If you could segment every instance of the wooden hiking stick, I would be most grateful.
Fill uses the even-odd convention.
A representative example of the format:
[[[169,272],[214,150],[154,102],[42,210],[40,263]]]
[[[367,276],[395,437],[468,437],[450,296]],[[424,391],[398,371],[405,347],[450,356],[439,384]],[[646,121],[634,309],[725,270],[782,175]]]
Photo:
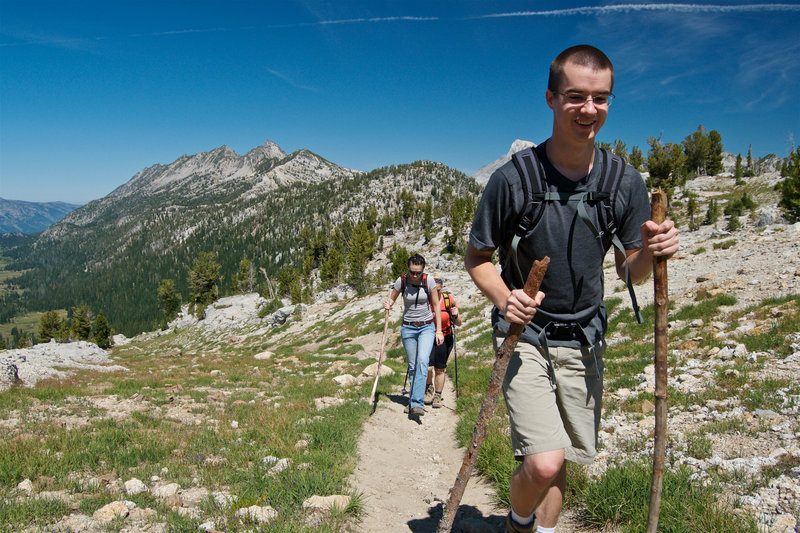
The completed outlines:
[[[459,505],[486,434],[489,422],[492,416],[500,388],[504,380],[510,358],[525,327],[524,325],[515,323],[510,326],[508,335],[497,350],[494,364],[486,394],[482,403],[470,443],[467,448],[463,462],[444,508],[442,517],[437,528],[437,533],[450,533]],[[535,261],[530,271],[523,291],[532,298],[536,296],[550,261],[549,257],[545,256],[541,261]]]
[[[652,477],[646,533],[656,533],[658,523],[662,491],[663,472],[666,444],[667,400],[667,361],[668,293],[667,260],[663,257],[654,257],[653,262],[655,321],[654,360],[655,378],[655,428]],[[666,194],[660,189],[652,194],[651,205],[651,220],[659,225],[666,219],[667,204]]]
[[[459,396],[458,383],[458,368],[457,357],[456,330],[456,326],[454,322],[451,326],[452,330],[453,338],[453,346],[455,362],[455,386],[456,400]]]
[[[388,308],[385,312],[385,321],[383,333],[381,343],[381,347],[376,374],[371,393],[369,401],[371,403],[373,402],[375,397],[377,385],[380,374],[381,367],[384,351],[385,342],[387,331],[389,319],[389,312]]]

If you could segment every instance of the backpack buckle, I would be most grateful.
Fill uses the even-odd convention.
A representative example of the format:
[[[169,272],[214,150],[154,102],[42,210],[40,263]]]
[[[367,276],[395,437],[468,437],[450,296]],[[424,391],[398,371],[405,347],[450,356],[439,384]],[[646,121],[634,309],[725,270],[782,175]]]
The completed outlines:
[[[548,328],[548,338],[554,340],[566,341],[578,339],[576,334],[577,324],[575,323],[560,323],[552,322]]]

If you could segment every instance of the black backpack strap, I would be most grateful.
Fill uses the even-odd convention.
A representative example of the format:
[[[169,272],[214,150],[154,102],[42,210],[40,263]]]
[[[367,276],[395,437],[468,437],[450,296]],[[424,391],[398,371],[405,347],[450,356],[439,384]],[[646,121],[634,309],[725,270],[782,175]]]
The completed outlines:
[[[519,242],[540,220],[544,210],[545,193],[545,173],[534,148],[527,148],[512,155],[512,160],[519,174],[524,195],[524,203],[523,210],[509,248],[509,255],[513,258],[513,262],[523,283],[525,279],[520,270],[517,255],[517,250]]]
[[[599,222],[603,231],[601,235],[605,242],[609,242],[627,259],[627,253],[617,234],[618,226],[615,215],[615,204],[619,189],[625,170],[625,162],[621,157],[601,148],[603,171],[598,188],[603,197],[597,204]],[[625,279],[635,317],[638,323],[644,323],[630,277],[627,260],[625,260]]]

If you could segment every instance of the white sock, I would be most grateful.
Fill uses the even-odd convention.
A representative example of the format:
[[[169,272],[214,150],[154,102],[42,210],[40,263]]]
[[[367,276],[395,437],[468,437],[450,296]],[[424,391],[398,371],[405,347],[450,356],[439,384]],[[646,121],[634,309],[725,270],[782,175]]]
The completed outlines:
[[[536,533],[555,533],[556,529],[555,527],[551,528],[546,528],[542,526],[537,526],[537,528]]]
[[[518,524],[522,526],[526,526],[532,524],[534,520],[534,513],[532,513],[526,517],[523,517],[517,514],[512,508],[511,512],[511,516],[514,521]]]

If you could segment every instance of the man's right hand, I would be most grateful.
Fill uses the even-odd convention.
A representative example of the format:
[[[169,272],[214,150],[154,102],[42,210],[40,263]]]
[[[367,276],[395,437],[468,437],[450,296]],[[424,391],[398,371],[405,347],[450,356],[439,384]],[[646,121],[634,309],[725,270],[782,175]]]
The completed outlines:
[[[530,298],[521,288],[511,291],[506,301],[503,312],[504,311],[505,320],[511,323],[528,324],[533,318],[536,312],[536,308],[541,304],[545,296],[543,292],[539,291],[535,298]]]

